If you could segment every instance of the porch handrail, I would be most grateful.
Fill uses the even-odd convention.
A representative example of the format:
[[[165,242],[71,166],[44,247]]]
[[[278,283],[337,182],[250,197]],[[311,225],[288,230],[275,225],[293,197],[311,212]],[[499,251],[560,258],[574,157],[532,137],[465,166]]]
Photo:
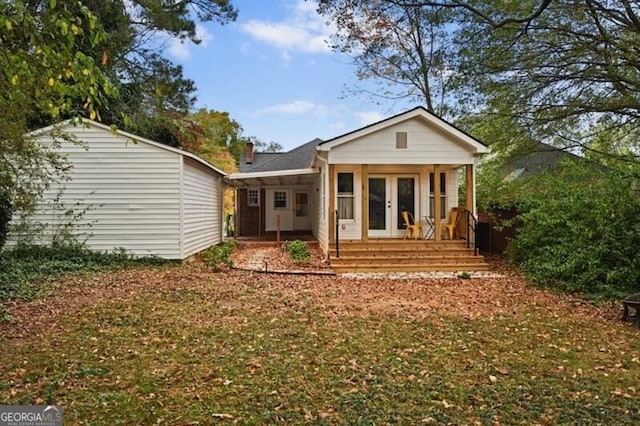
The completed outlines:
[[[336,254],[336,258],[339,258],[339,212],[336,208],[335,213],[335,242]]]
[[[469,248],[471,247],[471,235],[473,235],[473,242],[474,256],[477,255],[478,250],[477,241],[477,220],[473,213],[469,210],[465,208],[466,224],[467,228],[466,233],[466,247]]]

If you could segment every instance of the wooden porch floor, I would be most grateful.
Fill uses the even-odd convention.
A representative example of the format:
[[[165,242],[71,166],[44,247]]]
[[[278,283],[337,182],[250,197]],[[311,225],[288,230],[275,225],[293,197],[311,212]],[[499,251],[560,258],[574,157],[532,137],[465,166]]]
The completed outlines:
[[[467,248],[464,240],[441,241],[425,240],[381,239],[370,240],[366,242],[358,241],[340,241],[338,258],[334,244],[330,251],[330,264],[336,273],[355,272],[421,272],[444,271],[488,271],[489,266],[481,255],[474,255],[473,248]]]

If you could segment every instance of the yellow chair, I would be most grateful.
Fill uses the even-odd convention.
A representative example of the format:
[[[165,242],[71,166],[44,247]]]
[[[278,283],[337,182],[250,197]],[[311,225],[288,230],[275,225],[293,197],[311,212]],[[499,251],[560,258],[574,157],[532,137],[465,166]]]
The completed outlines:
[[[402,211],[402,217],[407,231],[405,235],[404,239],[410,238],[417,239],[418,237],[422,238],[422,229],[421,225],[415,223],[412,213],[406,211]]]
[[[449,213],[447,223],[443,225],[443,229],[448,231],[449,240],[452,240],[455,234],[457,234],[457,224],[459,213],[458,208],[452,208]]]

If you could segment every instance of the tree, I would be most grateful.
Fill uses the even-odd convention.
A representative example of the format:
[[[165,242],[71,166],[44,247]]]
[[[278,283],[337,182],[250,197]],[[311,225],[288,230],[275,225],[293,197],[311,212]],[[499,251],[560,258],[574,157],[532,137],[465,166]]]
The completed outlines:
[[[283,146],[276,142],[271,141],[269,142],[265,142],[257,139],[254,135],[249,137],[245,138],[245,142],[249,142],[253,144],[253,148],[255,152],[275,153],[283,151]]]
[[[27,135],[29,124],[35,115],[44,113],[53,119],[83,113],[92,118],[99,118],[99,108],[105,104],[105,97],[116,94],[115,87],[93,58],[76,47],[81,43],[91,47],[100,44],[106,36],[94,14],[80,3],[49,1],[34,8],[31,3],[18,0],[1,0],[0,5],[0,128],[0,138],[2,145],[0,152],[0,186],[6,192],[5,196],[12,208],[28,208],[36,197],[42,192],[52,177],[65,167],[63,160],[53,152],[41,147]]]
[[[232,156],[238,165],[241,153],[243,152],[245,145],[244,141],[241,136],[243,130],[240,124],[235,120],[230,117],[229,113],[201,108],[190,116],[195,123],[202,128],[203,134],[203,140],[207,149],[220,148],[227,150]],[[199,148],[200,150],[206,148]]]
[[[357,90],[373,96],[391,100],[403,99],[424,104],[429,111],[443,114],[450,99],[454,62],[456,58],[453,48],[451,27],[454,23],[454,14],[442,7],[416,5],[390,1],[338,0],[320,2],[318,12],[336,23],[338,30],[333,39],[333,49],[352,55],[357,77],[361,80],[371,80],[381,89],[373,91],[363,89]]]
[[[500,124],[506,116],[523,138],[553,143],[561,147],[586,149],[595,140],[609,140],[614,148],[622,129],[631,133],[631,140],[639,141],[640,65],[636,59],[640,41],[640,7],[637,2],[593,0],[544,0],[521,2],[498,0],[484,1],[366,0],[322,0],[318,10],[337,23],[339,32],[337,39],[344,50],[356,53],[356,70],[359,76],[380,78],[396,87],[400,96],[421,95],[426,106],[430,104],[429,92],[419,90],[427,86],[419,76],[420,60],[417,32],[405,28],[437,28],[440,23],[432,16],[444,16],[441,40],[445,59],[431,64],[443,63],[452,80],[445,84],[445,99],[460,107],[460,112],[475,115],[475,121],[497,116]],[[620,154],[627,159],[629,152],[639,153],[638,145]],[[401,19],[402,12],[411,11],[415,19]],[[408,83],[415,92],[402,91]]]
[[[96,55],[105,60],[105,67],[118,83],[121,97],[111,100],[109,113],[103,117],[106,122],[140,135],[174,146],[179,145],[174,118],[188,115],[195,102],[195,86],[193,81],[185,78],[181,66],[175,65],[161,55],[167,37],[176,37],[184,41],[199,43],[195,19],[202,21],[216,21],[223,24],[235,19],[238,13],[229,0],[186,0],[178,2],[169,2],[161,0],[137,0],[129,2],[122,0],[85,0],[89,8],[104,20],[109,38]]]
[[[464,30],[468,34],[473,34],[462,53],[467,58],[469,82],[473,87],[480,88],[485,97],[488,114],[511,116],[522,128],[530,129],[532,138],[570,147],[585,147],[599,135],[609,131],[612,136],[620,127],[637,136],[640,107],[640,63],[636,60],[640,33],[639,6],[625,1],[586,1],[551,1],[539,15],[525,23],[513,23],[498,27],[489,25],[481,18]],[[503,14],[496,7],[494,15],[502,18]]]

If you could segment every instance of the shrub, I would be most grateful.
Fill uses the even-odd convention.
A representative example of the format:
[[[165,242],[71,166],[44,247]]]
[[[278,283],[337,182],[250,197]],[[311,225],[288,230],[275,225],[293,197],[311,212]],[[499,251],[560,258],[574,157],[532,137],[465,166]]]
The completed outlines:
[[[286,248],[287,251],[294,261],[301,263],[310,263],[311,255],[307,244],[300,240],[295,240],[287,243]]]
[[[539,177],[538,190],[529,192],[520,207],[516,233],[516,251],[515,258],[525,273],[536,283],[567,291],[610,297],[618,297],[629,292],[640,290],[640,253],[637,249],[640,245],[640,200],[634,191],[630,180],[619,175],[567,164],[561,175],[546,175]]]
[[[210,247],[202,253],[202,259],[213,269],[217,271],[221,270],[224,266],[229,267],[233,267],[233,262],[229,257],[237,245],[234,240],[230,240],[218,245]]]

